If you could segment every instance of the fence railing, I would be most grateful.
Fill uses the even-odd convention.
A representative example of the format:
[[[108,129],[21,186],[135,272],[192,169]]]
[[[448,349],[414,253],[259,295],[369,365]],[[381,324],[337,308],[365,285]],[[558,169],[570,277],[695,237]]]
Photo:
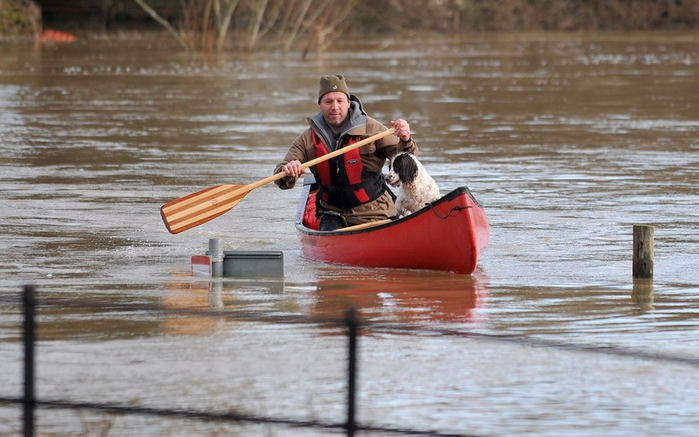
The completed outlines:
[[[353,436],[359,431],[401,435],[448,436],[466,436],[467,434],[442,433],[433,431],[375,426],[358,423],[356,419],[357,402],[356,397],[358,371],[357,362],[358,341],[360,328],[370,328],[375,331],[384,329],[392,331],[428,333],[494,342],[508,342],[530,347],[553,348],[581,352],[620,356],[637,359],[688,365],[699,368],[699,358],[689,356],[685,357],[652,352],[602,346],[574,344],[541,339],[468,332],[457,330],[431,329],[362,322],[355,309],[349,309],[344,317],[333,322],[346,328],[347,342],[346,420],[342,422],[327,422],[268,417],[233,413],[217,413],[204,411],[97,403],[37,398],[35,394],[36,384],[35,369],[36,315],[37,305],[44,304],[43,300],[37,300],[34,287],[25,286],[22,299],[23,311],[22,335],[24,351],[23,393],[21,397],[0,397],[0,404],[17,405],[23,407],[23,433],[25,437],[33,437],[35,433],[35,416],[37,408],[84,410],[120,414],[156,416],[160,417],[245,424],[266,424],[302,428],[331,430]],[[191,309],[169,310],[185,315],[231,316],[227,311]],[[94,304],[56,299],[52,299],[44,305],[66,305],[86,307]],[[264,315],[236,315],[236,319],[247,319],[257,321],[267,320]],[[133,306],[113,304],[109,308],[116,310],[132,310]],[[288,323],[293,323],[295,319],[284,319]],[[308,317],[298,323],[308,323]],[[278,321],[277,317],[269,320]]]
[[[35,396],[35,356],[37,299],[34,286],[25,286],[23,292],[23,344],[24,352],[23,397],[0,397],[0,403],[21,405],[23,409],[23,436],[28,437],[35,437],[35,416],[37,408],[56,409],[72,409],[121,414],[143,415],[219,422],[264,424],[332,430],[340,432],[344,431],[347,436],[353,436],[359,431],[377,432],[400,435],[453,436],[463,436],[463,434],[447,434],[424,430],[404,429],[365,425],[356,422],[357,353],[360,322],[356,310],[350,307],[343,319],[335,322],[345,324],[347,335],[347,365],[346,422],[331,423],[228,413],[216,413],[203,411],[109,404],[50,399],[40,399]]]

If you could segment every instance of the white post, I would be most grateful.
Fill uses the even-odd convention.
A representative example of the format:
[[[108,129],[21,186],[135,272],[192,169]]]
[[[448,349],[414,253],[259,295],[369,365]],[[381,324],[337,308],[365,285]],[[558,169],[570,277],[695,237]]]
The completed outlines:
[[[209,240],[209,255],[211,258],[211,273],[212,277],[223,277],[223,265],[224,255],[222,247],[221,240],[215,238]]]

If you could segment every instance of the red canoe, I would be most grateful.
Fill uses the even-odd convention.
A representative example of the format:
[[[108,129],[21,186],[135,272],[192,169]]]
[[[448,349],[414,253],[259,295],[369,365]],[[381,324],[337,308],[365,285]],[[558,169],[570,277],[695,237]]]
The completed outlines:
[[[325,232],[318,231],[313,223],[308,223],[309,211],[314,210],[314,199],[317,186],[312,177],[306,177],[296,217],[296,227],[300,236],[302,255],[310,259],[330,263],[370,267],[441,270],[464,274],[470,274],[475,270],[479,255],[489,241],[489,226],[484,210],[466,187],[457,188],[433,203],[406,217],[370,227],[352,230]]]

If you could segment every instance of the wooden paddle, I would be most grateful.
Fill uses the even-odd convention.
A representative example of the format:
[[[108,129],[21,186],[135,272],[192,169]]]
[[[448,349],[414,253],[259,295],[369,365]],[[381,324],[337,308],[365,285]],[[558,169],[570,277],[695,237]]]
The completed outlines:
[[[246,185],[221,185],[208,188],[169,202],[162,206],[160,212],[165,225],[170,233],[176,234],[200,225],[209,221],[227,212],[236,206],[249,192],[261,186],[285,177],[286,173],[282,171],[260,181]],[[343,154],[385,137],[394,133],[394,128],[385,131],[302,164],[302,169],[305,169]]]

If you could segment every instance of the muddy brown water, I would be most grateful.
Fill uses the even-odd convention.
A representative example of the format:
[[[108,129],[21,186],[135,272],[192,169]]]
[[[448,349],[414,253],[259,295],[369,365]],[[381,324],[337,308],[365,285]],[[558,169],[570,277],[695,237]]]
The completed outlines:
[[[0,216],[2,225],[0,279],[0,397],[21,396],[22,364],[19,293],[25,284],[34,284],[46,305],[40,309],[37,394],[40,398],[244,413],[259,416],[341,423],[345,413],[345,339],[340,328],[317,320],[342,315],[351,304],[373,326],[361,336],[358,421],[368,425],[479,435],[693,435],[699,425],[699,386],[695,381],[699,326],[699,138],[699,33],[627,34],[491,34],[460,38],[384,38],[353,43],[310,60],[276,54],[191,56],[151,39],[87,37],[67,46],[0,45]],[[473,275],[365,269],[315,263],[300,256],[293,220],[300,189],[283,192],[271,185],[257,188],[227,215],[179,235],[168,234],[160,219],[159,207],[167,201],[215,184],[247,184],[265,178],[317,108],[314,102],[319,74],[342,71],[370,114],[384,123],[401,116],[410,122],[425,165],[444,192],[467,185],[487,210],[492,238]],[[328,435],[330,430],[288,428],[282,425],[241,425],[43,409],[37,415],[38,431],[50,435],[184,435]],[[189,256],[205,252],[210,238],[221,238],[226,250],[271,250],[284,252],[284,279],[206,281],[189,276]],[[654,280],[632,281],[632,225],[655,225]],[[20,408],[0,405],[0,435],[12,435],[21,431]],[[229,316],[160,311],[222,308]]]

